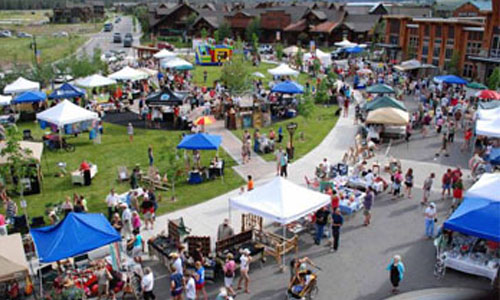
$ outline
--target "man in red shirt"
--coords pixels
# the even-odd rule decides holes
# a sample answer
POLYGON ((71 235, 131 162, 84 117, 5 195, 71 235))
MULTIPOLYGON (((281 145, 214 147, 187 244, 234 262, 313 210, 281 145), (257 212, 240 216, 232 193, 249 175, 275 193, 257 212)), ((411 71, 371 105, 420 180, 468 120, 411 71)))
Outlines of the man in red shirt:
POLYGON ((447 192, 448 197, 450 197, 451 193, 452 175, 452 173, 451 169, 448 169, 446 173, 443 175, 442 180, 442 198, 444 199, 445 192, 447 192))
POLYGON ((337 194, 336 190, 333 190, 333 192, 331 196, 331 201, 332 211, 334 212, 337 207, 338 209, 340 200, 337 194))
POLYGON ((83 173, 84 180, 84 184, 85 186, 89 186, 91 183, 91 175, 90 166, 87 162, 86 160, 83 160, 80 166, 80 171, 84 172, 83 173))

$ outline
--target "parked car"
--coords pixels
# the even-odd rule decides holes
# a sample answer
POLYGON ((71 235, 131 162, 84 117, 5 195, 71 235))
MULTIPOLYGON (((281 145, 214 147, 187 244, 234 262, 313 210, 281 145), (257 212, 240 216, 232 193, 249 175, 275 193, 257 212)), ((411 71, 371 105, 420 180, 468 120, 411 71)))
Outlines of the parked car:
POLYGON ((124 47, 132 47, 133 41, 133 37, 131 35, 127 34, 124 39, 123 42, 124 47))
POLYGON ((113 24, 111 23, 105 23, 104 26, 104 32, 111 32, 113 29, 113 24))
POLYGON ((260 54, 272 54, 273 52, 273 47, 270 45, 267 44, 263 44, 259 46, 259 50, 258 48, 260 54))
POLYGON ((65 31, 60 31, 62 32, 57 32, 53 33, 53 37, 58 37, 60 38, 65 37, 69 37, 69 34, 65 31))
POLYGON ((113 42, 116 43, 121 43, 122 41, 121 34, 119 32, 115 32, 113 35, 113 42))
POLYGON ((17 35, 18 38, 32 38, 33 36, 31 34, 24 32, 18 32, 17 35))
POLYGON ((4 38, 11 37, 12 37, 12 33, 8 30, 1 30, 0 33, 0 37, 6 37, 4 38))

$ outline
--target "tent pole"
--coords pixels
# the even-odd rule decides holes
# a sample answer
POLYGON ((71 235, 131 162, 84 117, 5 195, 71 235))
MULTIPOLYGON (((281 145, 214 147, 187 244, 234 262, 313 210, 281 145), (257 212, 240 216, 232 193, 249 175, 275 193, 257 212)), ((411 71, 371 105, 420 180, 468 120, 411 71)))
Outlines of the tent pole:
POLYGON ((286 225, 282 225, 283 229, 283 240, 284 238, 283 247, 283 254, 282 265, 281 269, 283 273, 285 270, 285 258, 286 250, 285 252, 286 242, 286 225))

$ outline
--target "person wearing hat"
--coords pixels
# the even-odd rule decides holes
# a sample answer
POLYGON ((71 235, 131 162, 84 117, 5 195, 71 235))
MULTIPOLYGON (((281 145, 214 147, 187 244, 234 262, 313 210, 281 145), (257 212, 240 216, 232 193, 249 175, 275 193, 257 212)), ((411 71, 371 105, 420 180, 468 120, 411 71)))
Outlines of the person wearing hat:
POLYGON ((176 272, 181 274, 182 276, 183 274, 183 265, 182 260, 179 253, 177 252, 173 252, 169 254, 170 259, 173 260, 172 267, 172 272, 174 272, 173 270, 175 267, 176 272))
POLYGON ((234 231, 232 227, 229 225, 229 221, 226 217, 226 219, 224 219, 223 223, 219 225, 217 235, 217 241, 219 241, 230 237, 234 235, 234 231))
POLYGON ((436 220, 437 214, 436 207, 434 202, 431 202, 427 208, 426 208, 424 213, 425 217, 425 233, 428 238, 431 239, 434 237, 434 228, 436 220))
POLYGON ((232 287, 233 280, 235 276, 236 264, 234 260, 234 257, 232 253, 228 253, 226 257, 226 261, 224 267, 223 265, 224 277, 224 284, 227 291, 230 295, 235 295, 235 293, 232 287))
POLYGON ((242 282, 244 281, 245 289, 245 293, 250 293, 248 286, 250 281, 249 272, 249 267, 251 260, 250 253, 251 253, 249 249, 244 249, 241 251, 240 262, 240 276, 237 289, 240 290, 242 282))

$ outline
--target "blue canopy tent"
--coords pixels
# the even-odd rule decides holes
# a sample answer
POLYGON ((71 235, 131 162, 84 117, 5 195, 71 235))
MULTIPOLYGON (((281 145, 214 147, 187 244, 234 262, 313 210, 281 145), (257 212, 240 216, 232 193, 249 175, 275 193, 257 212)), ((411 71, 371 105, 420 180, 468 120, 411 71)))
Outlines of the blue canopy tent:
POLYGON ((68 83, 64 83, 62 86, 55 90, 50 94, 48 98, 51 99, 70 99, 78 97, 82 97, 85 95, 85 91, 68 83))
POLYGON ((302 94, 304 91, 304 87, 301 85, 293 81, 286 81, 278 83, 272 87, 271 92, 287 94, 302 94))
POLYGON ((34 91, 27 91, 29 92, 25 92, 14 99, 11 103, 11 104, 32 103, 41 102, 45 101, 47 97, 45 93, 44 92, 34 91))
POLYGON ((438 76, 434 77, 434 81, 438 82, 443 82, 447 84, 467 84, 468 82, 468 81, 462 78, 455 75, 440 75, 442 76, 438 76))
POLYGON ((196 150, 218 150, 219 147, 222 141, 222 137, 218 135, 212 135, 204 133, 198 133, 196 134, 186 135, 182 140, 177 146, 177 149, 196 150))
POLYGON ((498 192, 498 187, 500 183, 500 174, 485 174, 467 191, 463 202, 444 224, 444 228, 484 239, 500 242, 500 196, 498 192))
POLYGON ((101 247, 121 240, 120 234, 114 229, 106 218, 101 214, 73 213, 69 213, 64 220, 55 225, 33 229, 30 230, 40 261, 44 263, 48 263, 82 254, 101 247))
POLYGON ((344 52, 354 54, 359 53, 363 51, 363 48, 362 48, 358 46, 353 46, 355 47, 351 47, 343 49, 344 52))

